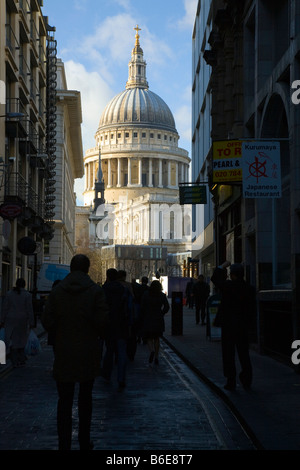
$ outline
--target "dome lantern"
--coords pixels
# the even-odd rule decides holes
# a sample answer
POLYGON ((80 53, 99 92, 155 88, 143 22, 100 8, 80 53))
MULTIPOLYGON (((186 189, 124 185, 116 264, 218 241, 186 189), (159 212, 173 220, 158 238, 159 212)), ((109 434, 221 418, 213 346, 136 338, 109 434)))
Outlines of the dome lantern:
POLYGON ((136 30, 135 40, 135 46, 132 51, 131 56, 131 60, 129 63, 129 75, 128 80, 126 84, 126 89, 135 88, 143 88, 148 89, 148 83, 146 79, 146 63, 143 58, 143 51, 141 47, 140 47, 138 31, 142 31, 137 25, 134 29, 136 30))

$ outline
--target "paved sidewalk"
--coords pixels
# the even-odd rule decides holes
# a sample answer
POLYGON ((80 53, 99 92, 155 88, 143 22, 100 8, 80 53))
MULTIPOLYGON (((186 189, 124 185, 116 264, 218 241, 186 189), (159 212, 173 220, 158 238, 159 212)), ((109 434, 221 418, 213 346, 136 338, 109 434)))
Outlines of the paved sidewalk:
MULTIPOLYGON (((172 321, 172 310, 165 316, 166 329, 164 337, 167 343, 208 383, 225 399, 230 407, 244 423, 250 435, 254 438, 261 449, 270 450, 300 450, 300 431, 299 427, 300 405, 300 377, 293 368, 269 357, 251 350, 251 356, 253 367, 253 385, 251 391, 246 391, 239 384, 234 392, 229 392, 224 389, 225 380, 222 369, 221 345, 220 340, 210 340, 207 336, 205 326, 195 324, 195 312, 184 306, 183 313, 183 334, 178 336, 172 335, 171 327, 172 321)), ((239 365, 237 361, 237 371, 239 371, 239 365)))
MULTIPOLYGON (((183 318, 183 334, 178 336, 173 335, 171 330, 172 316, 171 310, 165 317, 166 329, 164 336, 166 343, 207 383, 225 400, 231 410, 233 410, 244 425, 249 435, 256 443, 258 448, 268 450, 300 450, 300 432, 299 428, 300 402, 299 396, 300 390, 300 375, 295 372, 293 368, 270 357, 251 350, 251 356, 253 367, 253 385, 251 391, 245 391, 242 386, 238 385, 236 391, 232 392, 227 391, 223 388, 225 381, 222 369, 221 344, 219 340, 211 340, 207 338, 205 326, 195 324, 194 311, 184 307, 183 318)), ((0 375, 5 374, 11 367, 9 357, 6 365, 0 365, 0 375)), ((39 322, 36 329, 37 334, 42 334, 43 330, 39 322)), ((237 369, 239 372, 239 365, 237 361, 237 369)))

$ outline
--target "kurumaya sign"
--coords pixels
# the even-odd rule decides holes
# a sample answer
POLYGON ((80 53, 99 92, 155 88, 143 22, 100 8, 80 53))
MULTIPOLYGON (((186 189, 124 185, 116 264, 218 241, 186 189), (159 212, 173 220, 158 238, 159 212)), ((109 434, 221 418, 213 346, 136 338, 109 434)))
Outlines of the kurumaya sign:
POLYGON ((281 198, 281 178, 280 155, 280 143, 273 141, 269 142, 244 142, 242 147, 243 193, 244 198, 281 198))
POLYGON ((241 165, 242 149, 242 141, 236 140, 229 140, 225 141, 213 141, 213 183, 240 182, 242 181, 242 169, 241 165))

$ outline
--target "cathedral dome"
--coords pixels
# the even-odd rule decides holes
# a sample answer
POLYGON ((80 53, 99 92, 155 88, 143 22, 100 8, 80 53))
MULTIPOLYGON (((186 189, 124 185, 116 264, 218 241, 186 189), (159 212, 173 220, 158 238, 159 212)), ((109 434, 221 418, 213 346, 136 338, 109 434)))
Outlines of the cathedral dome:
POLYGON ((145 88, 136 87, 127 89, 117 95, 109 102, 101 116, 99 124, 99 128, 103 129, 107 127, 111 128, 117 125, 117 127, 134 125, 136 127, 147 127, 165 130, 177 133, 175 126, 175 121, 171 111, 165 102, 156 94, 145 88))
POLYGON ((135 126, 133 127, 153 128, 173 132, 177 134, 174 117, 170 109, 163 99, 153 92, 149 90, 148 83, 146 79, 146 63, 143 58, 143 51, 140 45, 139 40, 138 27, 136 27, 136 42, 131 55, 132 57, 129 63, 129 75, 125 90, 114 97, 106 106, 101 116, 98 130, 103 130, 106 128, 135 126))

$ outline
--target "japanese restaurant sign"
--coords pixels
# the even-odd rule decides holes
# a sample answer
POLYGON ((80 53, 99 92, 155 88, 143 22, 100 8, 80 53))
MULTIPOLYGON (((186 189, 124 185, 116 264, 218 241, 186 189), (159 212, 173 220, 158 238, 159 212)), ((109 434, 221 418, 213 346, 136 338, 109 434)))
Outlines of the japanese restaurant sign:
POLYGON ((259 141, 261 142, 243 142, 242 147, 242 163, 243 185, 243 194, 244 198, 281 198, 281 178, 280 155, 280 143, 272 141, 268 142, 259 141))

